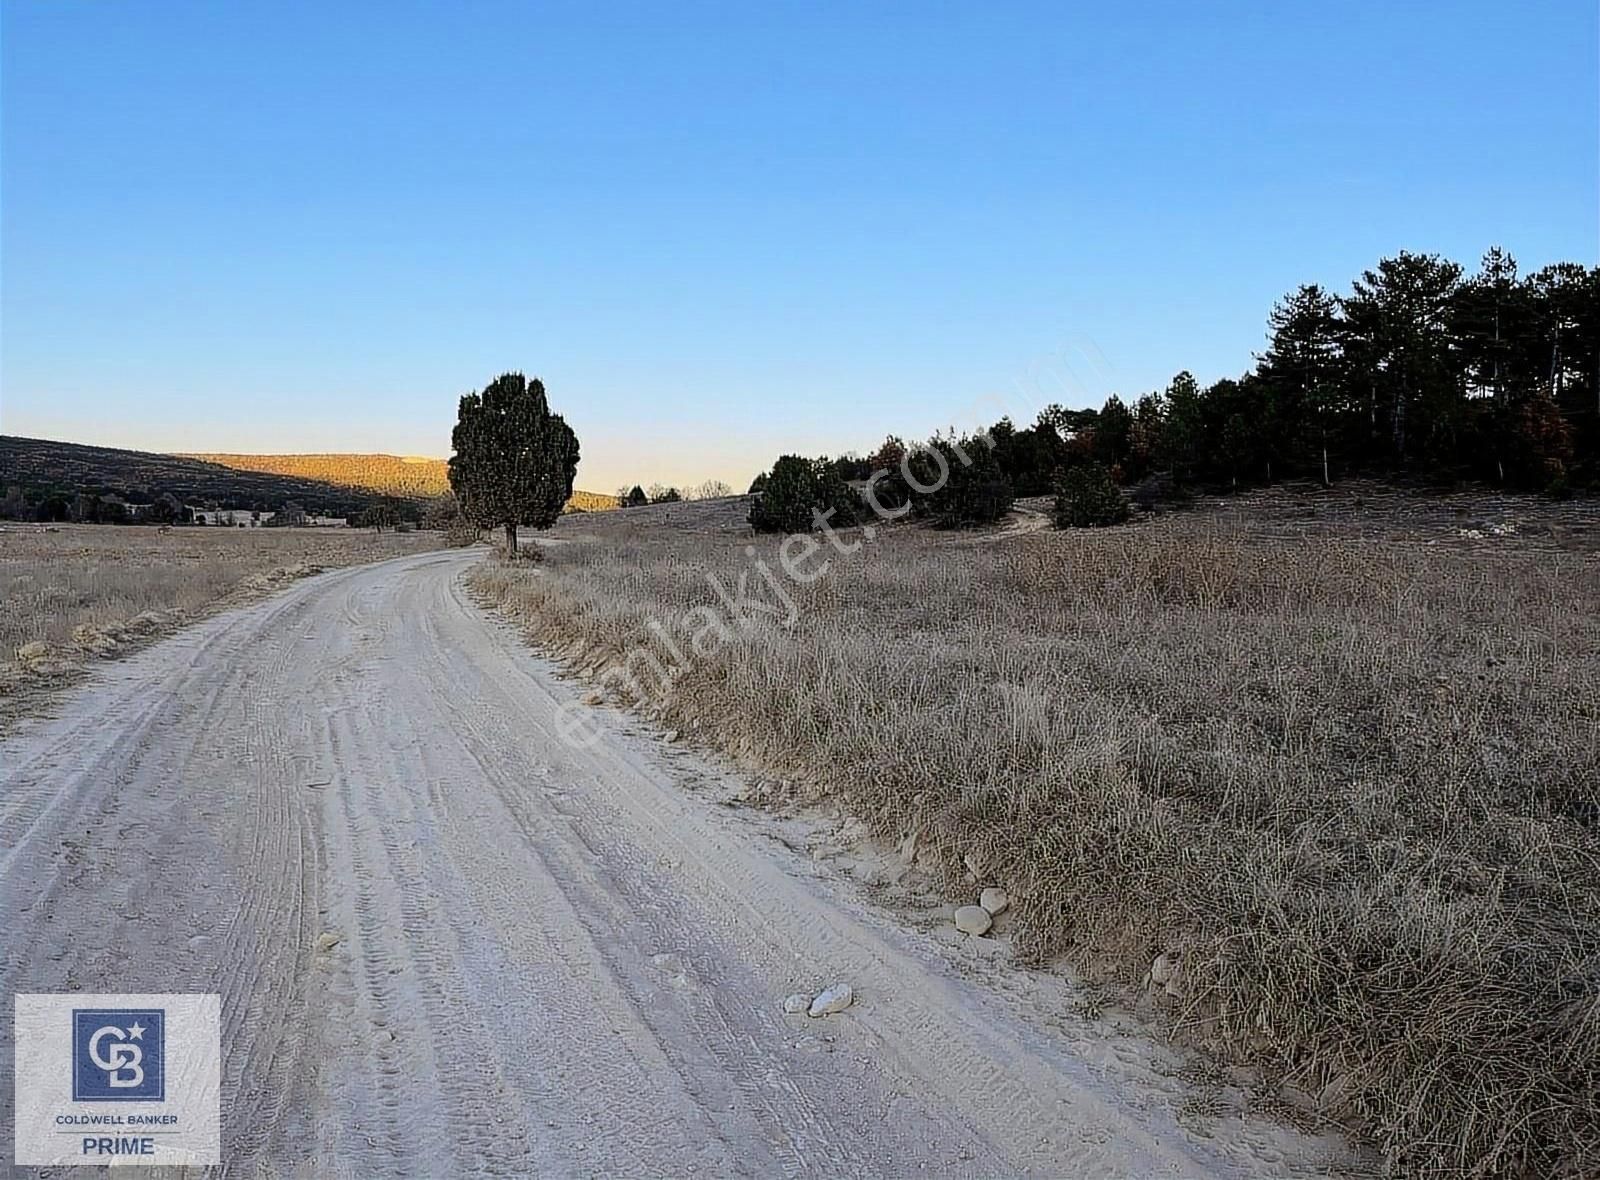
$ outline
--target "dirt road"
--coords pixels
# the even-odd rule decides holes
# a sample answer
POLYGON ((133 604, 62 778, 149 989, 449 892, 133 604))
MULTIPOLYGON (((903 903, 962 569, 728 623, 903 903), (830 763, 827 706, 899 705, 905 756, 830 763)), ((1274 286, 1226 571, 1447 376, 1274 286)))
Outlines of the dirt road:
POLYGON ((55 717, 0 742, 0 987, 15 991, 214 991, 222 993, 225 1171, 235 1175, 672 1174, 1283 1175, 1315 1171, 1312 1142, 1251 1119, 1193 1129, 1177 1116, 1183 1095, 1131 1052, 1098 1053, 1027 1018, 1028 991, 1000 992, 952 966, 947 948, 868 905, 841 875, 775 840, 771 820, 716 803, 724 775, 603 709, 604 740, 582 752, 558 740, 558 709, 580 694, 469 601, 458 578, 473 554, 436 553, 325 574, 253 607, 219 616, 102 672, 55 717), (782 1013, 784 995, 840 979, 853 983, 858 1001, 848 1012, 818 1020, 782 1013))

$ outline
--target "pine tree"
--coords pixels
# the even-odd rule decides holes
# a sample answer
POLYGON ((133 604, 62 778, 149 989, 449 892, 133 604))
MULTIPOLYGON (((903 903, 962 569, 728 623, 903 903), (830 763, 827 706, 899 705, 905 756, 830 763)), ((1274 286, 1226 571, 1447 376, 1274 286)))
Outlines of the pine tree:
POLYGON ((1185 371, 1178 374, 1169 386, 1164 401, 1165 408, 1159 431, 1158 456, 1179 484, 1190 483, 1197 474, 1204 451, 1204 425, 1200 391, 1193 375, 1185 371))
POLYGON ((1341 341, 1342 326, 1336 299, 1317 285, 1303 285, 1275 306, 1268 320, 1272 338, 1258 370, 1266 386, 1281 453, 1292 464, 1303 446, 1315 450, 1323 484, 1331 483, 1329 450, 1342 406, 1343 371, 1341 341))
POLYGON ((1053 515, 1055 524, 1061 528, 1100 527, 1124 522, 1130 516, 1127 502, 1112 480, 1106 467, 1099 462, 1091 461, 1065 472, 1058 481, 1053 515))
POLYGON ((518 525, 542 529, 552 526, 570 496, 579 458, 578 438, 560 415, 550 412, 543 384, 538 379, 528 380, 520 373, 507 373, 480 392, 462 396, 452 440, 455 453, 449 461, 449 480, 467 518, 482 528, 503 527, 509 556, 516 556, 518 525))
POLYGON ((1452 347, 1451 310, 1462 267, 1436 255, 1402 253, 1379 261, 1376 271, 1368 270, 1353 284, 1352 295, 1341 302, 1347 326, 1348 356, 1367 391, 1374 438, 1386 433, 1391 465, 1407 468, 1417 457, 1437 472, 1450 465, 1455 456, 1456 435, 1465 411, 1459 353, 1452 347))

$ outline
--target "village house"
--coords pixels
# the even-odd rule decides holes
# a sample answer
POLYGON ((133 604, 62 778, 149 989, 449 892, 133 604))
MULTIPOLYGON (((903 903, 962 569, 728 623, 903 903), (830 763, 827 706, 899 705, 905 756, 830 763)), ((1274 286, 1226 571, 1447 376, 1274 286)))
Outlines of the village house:
POLYGON ((309 514, 299 503, 288 501, 277 511, 262 511, 238 509, 219 509, 190 506, 189 510, 194 524, 227 527, 348 527, 348 517, 309 514))
POLYGON ((190 506, 194 524, 201 525, 254 528, 263 526, 275 516, 275 512, 234 509, 212 509, 190 506))
POLYGON ((119 509, 129 521, 136 520, 152 506, 148 503, 131 502, 116 494, 112 493, 101 497, 101 508, 115 514, 119 509))

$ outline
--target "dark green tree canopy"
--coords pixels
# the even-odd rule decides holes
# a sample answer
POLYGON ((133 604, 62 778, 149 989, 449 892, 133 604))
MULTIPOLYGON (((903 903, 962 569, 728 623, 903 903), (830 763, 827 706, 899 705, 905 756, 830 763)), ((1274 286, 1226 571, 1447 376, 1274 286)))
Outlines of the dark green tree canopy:
MULTIPOLYGON (((1137 398, 1131 412, 1114 398, 1101 411, 1045 409, 1066 444, 1064 467, 1071 467, 1081 449, 1106 466, 1115 483, 1138 483, 1159 472, 1177 487, 1232 487, 1308 476, 1329 484, 1342 474, 1364 474, 1443 482, 1474 478, 1560 494, 1600 488, 1600 267, 1555 263, 1525 276, 1504 249, 1491 248, 1475 274, 1440 256, 1402 252, 1361 273, 1344 297, 1314 285, 1301 286, 1278 303, 1269 317, 1268 345, 1252 371, 1202 387, 1188 374, 1179 374, 1166 391, 1137 398)), ((1018 488, 1032 487, 1037 474, 1002 437, 1002 455, 1018 488)))
POLYGON ((758 532, 801 533, 817 528, 817 517, 820 513, 832 528, 855 524, 861 508, 859 499, 839 474, 832 461, 826 458, 813 459, 792 455, 779 457, 770 473, 758 477, 759 489, 753 484, 754 499, 749 512, 749 521, 758 532))
POLYGON ((1005 420, 989 436, 997 440, 993 447, 983 436, 937 436, 914 450, 908 463, 914 483, 907 481, 907 490, 915 515, 931 519, 938 527, 959 528, 991 523, 1002 518, 1011 508, 1016 495, 998 456, 1002 446, 1011 447, 1019 436, 1033 432, 1018 432, 1005 420))
POLYGON ((1120 523, 1128 519, 1129 509, 1121 491, 1117 488, 1105 466, 1095 461, 1089 461, 1064 472, 1058 482, 1054 510, 1055 523, 1062 528, 1101 527, 1120 523))
POLYGON ((912 448, 893 435, 865 459, 813 460, 787 455, 752 484, 751 524, 774 532, 806 529, 816 509, 837 506, 839 519, 848 519, 849 481, 869 484, 873 510, 897 514, 904 507, 947 526, 982 524, 1006 513, 1014 495, 1059 493, 1062 476, 1088 463, 1104 466, 1069 482, 1063 518, 1115 517, 1118 500, 1105 494, 1104 481, 1133 488, 1132 499, 1143 508, 1205 488, 1232 488, 1312 477, 1325 484, 1357 474, 1445 484, 1468 478, 1559 495, 1600 493, 1600 267, 1558 262, 1524 275, 1506 250, 1491 248, 1474 274, 1438 255, 1402 252, 1361 273, 1345 296, 1310 283, 1287 294, 1270 312, 1266 348, 1250 371, 1202 385, 1188 371, 1177 374, 1167 388, 1126 400, 1112 395, 1099 410, 1048 405, 1026 429, 1005 417, 977 437, 935 439, 912 448))
POLYGON ((454 453, 449 461, 449 478, 464 515, 480 528, 504 528, 509 552, 515 554, 518 525, 542 529, 551 527, 570 498, 579 457, 578 438, 560 415, 550 412, 543 383, 517 372, 500 376, 481 392, 462 396, 452 439, 454 453))

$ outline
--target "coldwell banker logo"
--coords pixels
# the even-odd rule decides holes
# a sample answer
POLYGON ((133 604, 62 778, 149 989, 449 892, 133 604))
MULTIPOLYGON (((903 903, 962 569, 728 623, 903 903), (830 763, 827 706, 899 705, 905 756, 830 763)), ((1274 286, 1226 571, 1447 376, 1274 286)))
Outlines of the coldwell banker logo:
POLYGON ((72 1093, 74 1101, 165 1101, 165 1076, 163 1058, 165 1011, 161 1009, 74 1009, 72 1015, 73 1045, 73 1078, 72 1093))
POLYGON ((199 993, 18 994, 15 998, 14 1047, 14 1162, 19 1165, 182 1166, 221 1164, 221 1004, 219 995, 199 993))

